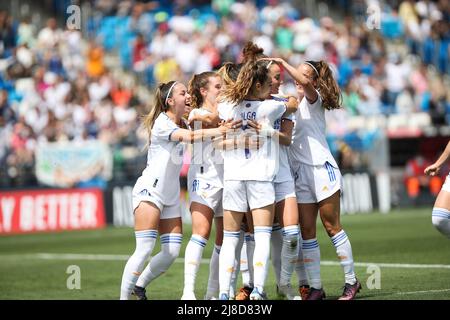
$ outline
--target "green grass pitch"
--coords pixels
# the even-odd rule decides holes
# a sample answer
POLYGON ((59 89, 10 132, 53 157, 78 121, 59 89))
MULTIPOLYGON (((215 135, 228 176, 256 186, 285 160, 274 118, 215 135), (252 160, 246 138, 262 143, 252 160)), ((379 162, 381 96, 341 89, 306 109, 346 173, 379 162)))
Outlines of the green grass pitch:
MULTIPOLYGON (((0 299, 118 299, 122 272, 128 255, 134 251, 134 236, 132 228, 115 228, 109 227, 103 230, 8 236, 0 237, 0 299), (78 265, 81 271, 81 289, 68 290, 67 279, 71 276, 66 272, 69 265, 78 265), (110 260, 92 260, 80 259, 80 256, 67 257, 59 254, 88 254, 109 255, 110 260), (41 253, 56 254, 46 257, 41 253)), ((379 213, 342 216, 342 223, 351 241, 355 261, 357 274, 363 286, 358 299, 443 299, 450 300, 450 241, 435 230, 431 223, 431 208, 423 209, 397 210, 385 215, 379 213), (367 281, 371 275, 365 263, 383 263, 380 268, 380 289, 367 289, 367 281), (433 267, 421 268, 413 265, 421 264, 436 265, 433 267)), ((328 299, 335 299, 340 295, 343 284, 343 274, 340 266, 329 262, 337 262, 335 251, 319 221, 318 228, 318 235, 323 263, 321 270, 324 288, 328 299)), ((154 281, 147 289, 149 299, 162 299, 177 300, 182 296, 183 282, 183 266, 182 259, 178 259, 164 275, 154 281)), ((200 268, 197 280, 196 292, 197 298, 202 298, 205 293, 209 266, 204 262, 200 268)), ((270 299, 276 299, 274 274, 272 266, 265 286, 270 299)), ((190 235, 189 226, 185 226, 183 246, 179 256, 184 257, 184 250, 190 235)), ((210 240, 202 258, 209 258, 211 254, 212 244, 210 240)), ((158 243, 154 253, 160 249, 158 243)), ((293 285, 297 281, 294 274, 293 285)))

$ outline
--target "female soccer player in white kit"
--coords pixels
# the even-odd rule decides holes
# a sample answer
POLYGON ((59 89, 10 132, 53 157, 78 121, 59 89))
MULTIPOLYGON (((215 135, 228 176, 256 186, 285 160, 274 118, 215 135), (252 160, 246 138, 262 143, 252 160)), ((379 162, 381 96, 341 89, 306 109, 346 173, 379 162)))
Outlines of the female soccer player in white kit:
MULTIPOLYGON (((235 250, 239 237, 241 224, 244 214, 250 209, 252 213, 255 233, 255 248, 253 260, 254 274, 254 289, 250 296, 251 300, 260 300, 265 298, 264 285, 267 274, 267 264, 270 252, 270 237, 272 229, 274 210, 275 193, 273 185, 273 180, 278 168, 278 142, 273 142, 268 138, 263 147, 257 150, 236 150, 224 152, 224 195, 223 199, 224 213, 224 238, 220 256, 219 268, 220 298, 228 301, 231 276, 233 272, 236 254, 235 250)), ((268 75, 267 62, 250 59, 242 68, 235 84, 225 90, 224 96, 227 101, 235 104, 229 118, 236 120, 243 120, 242 130, 248 130, 246 122, 251 119, 263 124, 263 128, 259 132, 261 137, 274 135, 273 123, 286 112, 290 113, 296 110, 296 100, 292 99, 287 104, 271 100, 264 100, 270 92, 271 80, 268 75)))
MULTIPOLYGON (((288 151, 291 144, 293 126, 292 115, 277 118, 272 126, 278 131, 278 140, 280 144, 279 155, 279 168, 274 180, 275 200, 275 222, 272 229, 271 246, 272 252, 271 256, 275 271, 278 292, 289 300, 296 299, 300 299, 300 297, 292 292, 290 283, 293 271, 297 264, 298 256, 298 246, 300 239, 299 232, 299 220, 295 190, 294 180, 292 176, 288 156, 288 151)), ((281 70, 280 66, 272 61, 268 61, 269 76, 271 79, 271 91, 268 100, 287 101, 287 98, 277 96, 281 82, 281 70)), ((249 125, 259 130, 259 124, 249 121, 249 125)), ((255 52, 262 54, 262 49, 255 46, 255 52)), ((306 275, 302 277, 305 279, 306 275)))
POLYGON ((153 280, 167 270, 179 254, 182 238, 182 225, 180 205, 180 193, 179 176, 181 169, 184 150, 184 142, 190 143, 209 137, 216 136, 226 133, 228 128, 240 125, 236 123, 229 123, 216 129, 210 129, 191 131, 183 128, 183 116, 190 107, 190 97, 184 84, 176 81, 160 84, 155 95, 155 102, 153 108, 144 120, 144 126, 149 132, 149 144, 147 166, 133 188, 133 208, 135 224, 136 249, 126 264, 122 278, 120 298, 124 300, 129 299, 133 290, 138 299, 146 299, 144 288, 153 280), (161 247, 161 252, 154 257, 141 275, 145 262, 152 253, 158 233, 160 233, 161 247))
POLYGON ((273 60, 282 65, 296 81, 298 92, 304 95, 299 97, 301 102, 295 116, 295 128, 294 139, 290 149, 290 161, 296 183, 296 191, 303 241, 303 249, 304 265, 309 279, 310 291, 306 300, 321 300, 325 297, 320 276, 320 251, 316 236, 316 219, 319 212, 323 224, 335 248, 345 275, 345 282, 343 294, 339 299, 344 300, 349 300, 354 298, 361 286, 355 275, 352 250, 350 242, 340 223, 340 211, 341 175, 336 162, 329 149, 326 139, 325 109, 330 110, 340 108, 341 98, 339 88, 327 63, 323 61, 308 61, 300 65, 298 70, 291 66, 282 59, 277 58, 273 60))
MULTIPOLYGON (((219 252, 222 244, 223 226, 222 192, 223 186, 223 160, 220 150, 214 149, 212 140, 208 140, 194 143, 192 159, 188 174, 188 186, 192 219, 192 235, 185 252, 184 271, 184 288, 181 300, 197 300, 194 293, 195 281, 201 261, 203 250, 207 243, 212 227, 213 217, 216 223, 216 238, 214 250, 219 252)), ((207 127, 211 128, 219 125, 219 117, 217 109, 217 98, 223 85, 220 75, 214 72, 204 72, 193 76, 188 85, 188 89, 192 99, 191 104, 192 109, 188 119, 191 124, 191 128, 196 129, 207 127)), ((216 282, 218 291, 218 256, 213 253, 211 261, 209 282, 216 282)), ((214 298, 214 283, 209 283, 206 299, 214 298)))
MULTIPOLYGON (((432 212, 432 223, 436 229, 446 237, 450 238, 450 173, 449 173, 435 202, 432 212)), ((444 151, 435 163, 429 166, 425 169, 424 173, 428 175, 434 176, 438 174, 442 166, 450 157, 450 141, 446 147, 444 151)))

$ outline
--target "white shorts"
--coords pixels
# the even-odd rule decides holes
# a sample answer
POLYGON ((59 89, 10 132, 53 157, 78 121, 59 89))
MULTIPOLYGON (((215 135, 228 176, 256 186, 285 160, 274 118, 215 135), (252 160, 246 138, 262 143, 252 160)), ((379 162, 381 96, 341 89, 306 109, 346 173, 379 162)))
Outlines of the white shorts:
POLYGON ((189 206, 194 202, 199 203, 208 207, 214 211, 214 217, 223 217, 222 196, 223 198, 223 188, 213 186, 201 179, 197 179, 188 182, 189 196, 189 206))
POLYGON ((230 180, 228 181, 224 181, 223 202, 223 206, 224 210, 243 212, 264 207, 274 203, 275 201, 275 193, 273 183, 269 181, 238 181, 230 180))
POLYGON ((446 178, 444 184, 442 186, 441 190, 448 192, 450 192, 450 173, 449 173, 446 178))
POLYGON ((314 166, 300 163, 294 171, 296 196, 297 198, 297 203, 317 203, 331 196, 339 190, 342 190, 342 177, 339 169, 332 166, 328 161, 323 165, 314 166))
POLYGON ((286 181, 278 183, 274 183, 275 195, 275 202, 277 203, 284 200, 288 198, 295 198, 296 196, 295 189, 295 185, 293 180, 289 180, 291 181, 286 181))
POLYGON ((155 195, 151 195, 149 191, 142 186, 142 184, 136 184, 133 190, 132 194, 133 214, 137 208, 142 201, 150 202, 157 206, 160 211, 160 220, 168 219, 177 218, 181 217, 181 209, 179 199, 175 204, 171 205, 164 205, 162 201, 155 195))

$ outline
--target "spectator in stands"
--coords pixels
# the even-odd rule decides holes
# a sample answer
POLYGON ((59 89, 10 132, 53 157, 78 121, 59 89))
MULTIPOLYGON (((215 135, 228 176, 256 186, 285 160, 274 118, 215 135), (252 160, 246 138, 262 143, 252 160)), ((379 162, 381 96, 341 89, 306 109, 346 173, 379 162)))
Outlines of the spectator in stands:
POLYGON ((7 58, 11 56, 17 40, 17 32, 15 24, 11 16, 5 11, 0 11, 0 58, 7 58))
POLYGON ((414 90, 412 87, 408 86, 406 89, 401 92, 397 98, 396 103, 396 109, 399 114, 403 114, 407 115, 412 114, 412 113, 417 111, 417 110, 414 98, 414 90))
POLYGON ((387 109, 384 111, 388 114, 396 113, 395 105, 398 95, 406 88, 408 76, 410 71, 408 66, 402 62, 400 55, 396 53, 392 53, 389 57, 389 61, 385 67, 386 76, 387 104, 387 109))
POLYGON ((408 196, 414 204, 419 204, 421 195, 430 194, 436 195, 435 192, 439 192, 440 186, 436 188, 436 184, 440 182, 435 179, 441 180, 437 177, 431 177, 431 178, 424 173, 425 169, 431 164, 424 156, 420 154, 416 154, 412 159, 408 160, 406 164, 404 180, 408 196))
POLYGON ((93 42, 91 42, 89 50, 87 56, 86 70, 89 77, 96 78, 102 75, 104 71, 104 53, 102 47, 98 45, 93 42))
POLYGON ((117 83, 115 87, 111 89, 111 96, 114 103, 117 107, 124 108, 129 105, 130 100, 132 97, 132 91, 128 88, 119 83, 117 83))
POLYGON ((8 92, 5 90, 0 90, 0 117, 2 120, 2 124, 0 127, 2 127, 8 124, 14 123, 16 120, 16 116, 14 111, 11 107, 8 101, 8 92))
POLYGON ((421 62, 419 68, 412 72, 411 77, 411 84, 413 87, 416 94, 421 95, 422 95, 429 90, 429 80, 427 66, 425 63, 421 62))
POLYGON ((170 81, 173 77, 177 77, 181 76, 181 71, 179 66, 175 59, 170 57, 169 56, 164 54, 161 59, 160 61, 159 61, 155 64, 154 75, 156 82, 161 83, 170 81))
POLYGON ((17 41, 17 45, 26 44, 28 48, 33 48, 35 44, 36 40, 36 28, 31 22, 31 20, 29 16, 25 17, 24 17, 19 25, 18 30, 17 41))
MULTIPOLYGON (((380 114, 423 112, 425 117, 432 117, 434 125, 450 123, 450 97, 447 79, 440 76, 449 71, 448 1, 400 1, 399 16, 395 13, 394 1, 384 1, 381 32, 368 32, 365 25, 367 4, 364 0, 329 2, 330 11, 338 13, 337 6, 354 14, 342 19, 309 17, 303 10, 301 20, 297 10, 287 1, 246 1, 224 0, 212 1, 212 8, 198 8, 195 14, 186 14, 188 1, 173 2, 148 1, 144 3, 114 0, 94 0, 95 16, 89 23, 94 39, 103 24, 108 24, 113 34, 103 39, 103 44, 93 40, 85 52, 86 40, 80 30, 62 31, 54 18, 47 20, 45 27, 40 29, 26 17, 18 24, 8 12, 0 10, 0 59, 8 68, 0 70, 0 90, 7 91, 9 107, 1 110, 13 110, 15 118, 7 111, 6 122, 14 126, 22 115, 39 140, 46 140, 45 128, 49 119, 55 118, 64 134, 56 134, 71 139, 82 139, 86 125, 93 126, 89 113, 95 109, 95 121, 99 128, 98 137, 110 142, 120 152, 124 145, 123 135, 135 130, 138 112, 133 104, 122 110, 133 119, 124 126, 116 122, 115 109, 109 96, 116 80, 105 67, 103 45, 108 49, 119 49, 122 66, 137 73, 150 89, 158 82, 166 82, 172 79, 210 68, 216 68, 226 61, 238 62, 242 44, 252 38, 269 54, 280 55, 296 66, 305 60, 327 59, 330 64, 336 65, 336 75, 343 90, 345 117, 330 117, 329 132, 333 140, 341 140, 351 129, 349 117, 364 116, 367 120, 380 114), (395 46, 404 58, 400 59, 393 55, 391 39, 399 39, 395 46), (69 83, 71 92, 62 100, 64 88, 69 83), (114 47, 124 43, 136 44, 125 49, 114 47), (399 27, 402 23, 405 27, 405 36, 399 27), (423 61, 418 67, 415 61, 423 61), (402 44, 408 40, 408 47, 402 44), (32 88, 23 84, 29 82, 32 88), (383 102, 381 111, 379 99, 383 102)), ((294 87, 292 82, 286 81, 280 89, 288 94, 294 87)), ((131 139, 139 139, 132 135, 127 136, 131 139)), ((134 146, 142 144, 136 140, 134 146)))
POLYGON ((52 49, 58 45, 61 40, 62 34, 61 30, 57 27, 57 22, 55 18, 51 18, 47 20, 47 26, 39 32, 38 37, 38 45, 41 50, 43 50, 52 49))
POLYGON ((133 69, 136 73, 140 73, 144 71, 145 67, 145 59, 147 54, 146 49, 146 44, 144 40, 144 38, 142 34, 138 34, 133 47, 133 69))

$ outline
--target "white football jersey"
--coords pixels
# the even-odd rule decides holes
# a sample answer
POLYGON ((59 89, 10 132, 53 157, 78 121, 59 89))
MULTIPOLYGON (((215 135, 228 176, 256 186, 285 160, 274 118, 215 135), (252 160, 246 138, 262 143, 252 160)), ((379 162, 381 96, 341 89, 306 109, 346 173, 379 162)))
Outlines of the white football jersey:
MULTIPOLYGON (((280 145, 280 151, 279 168, 274 180, 275 183, 280 183, 288 181, 293 181, 293 179, 290 167, 288 155, 290 146, 280 145)), ((280 131, 281 127, 281 123, 283 118, 293 121, 294 118, 292 114, 284 117, 281 117, 275 121, 274 125, 274 129, 280 131)))
POLYGON ((326 131, 325 110, 322 106, 322 99, 318 91, 318 98, 316 102, 312 104, 309 103, 305 97, 301 101, 294 117, 295 123, 293 138, 293 142, 289 150, 289 157, 291 162, 298 162, 310 165, 324 165, 327 161, 335 167, 338 167, 336 162, 332 155, 326 140, 326 131))
MULTIPOLYGON (((223 158, 220 150, 213 147, 212 138, 207 138, 206 141, 193 142, 191 165, 190 165, 188 174, 191 181, 197 179, 201 179, 206 183, 210 184, 213 186, 223 188, 223 158)), ((189 115, 189 120, 197 114, 202 115, 211 113, 210 111, 200 108, 192 110, 189 115)), ((201 129, 202 125, 200 121, 192 124, 194 130, 201 129)))
POLYGON ((227 120, 231 117, 232 117, 231 111, 232 111, 234 104, 231 103, 226 101, 223 101, 219 103, 217 109, 219 114, 219 118, 222 120, 227 120))
POLYGON ((170 141, 173 132, 180 128, 164 113, 161 113, 157 118, 151 131, 151 140, 148 151, 147 165, 142 174, 148 189, 143 190, 156 197, 165 205, 172 205, 178 203, 179 199, 180 189, 179 177, 183 162, 183 158, 185 147, 184 143, 177 141, 170 141))
MULTIPOLYGON (((279 158, 279 143, 273 139, 267 138, 259 150, 239 149, 231 150, 223 152, 224 158, 224 180, 229 180, 246 181, 250 180, 255 181, 273 181, 278 170, 279 158)), ((261 123, 264 123, 272 127, 277 119, 280 118, 287 108, 283 102, 273 100, 257 101, 251 101, 245 100, 233 108, 231 113, 233 120, 243 120, 243 124, 240 130, 240 134, 245 134, 248 127, 246 123, 249 120, 254 120, 261 123)))

